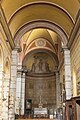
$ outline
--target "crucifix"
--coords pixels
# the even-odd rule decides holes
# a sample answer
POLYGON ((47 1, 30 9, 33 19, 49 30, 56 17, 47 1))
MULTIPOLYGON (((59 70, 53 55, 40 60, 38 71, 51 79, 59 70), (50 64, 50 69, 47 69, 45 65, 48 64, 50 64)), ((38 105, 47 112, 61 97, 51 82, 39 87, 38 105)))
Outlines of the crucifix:
POLYGON ((42 108, 41 96, 40 94, 40 97, 39 108, 42 108))
POLYGON ((41 103, 41 94, 40 96, 40 105, 41 103))

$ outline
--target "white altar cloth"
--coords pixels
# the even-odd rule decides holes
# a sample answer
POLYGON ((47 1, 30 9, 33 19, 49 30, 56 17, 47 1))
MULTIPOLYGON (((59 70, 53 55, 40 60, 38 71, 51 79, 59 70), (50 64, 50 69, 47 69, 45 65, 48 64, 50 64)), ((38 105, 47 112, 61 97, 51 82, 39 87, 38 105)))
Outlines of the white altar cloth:
POLYGON ((47 108, 34 108, 34 114, 37 114, 35 115, 40 114, 48 114, 47 108))

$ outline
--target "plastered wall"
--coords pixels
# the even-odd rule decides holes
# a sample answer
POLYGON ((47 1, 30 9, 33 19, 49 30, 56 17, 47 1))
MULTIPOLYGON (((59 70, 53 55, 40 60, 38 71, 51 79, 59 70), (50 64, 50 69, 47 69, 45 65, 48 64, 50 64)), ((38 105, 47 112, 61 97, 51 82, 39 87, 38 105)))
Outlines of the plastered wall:
POLYGON ((72 86, 73 90, 73 96, 76 96, 78 94, 79 96, 80 92, 80 89, 79 91, 80 88, 79 89, 80 84, 80 35, 78 35, 75 39, 72 45, 70 50, 71 58, 71 65, 72 79, 72 84, 73 88, 72 86), (78 86, 78 84, 79 84, 79 85, 78 86))

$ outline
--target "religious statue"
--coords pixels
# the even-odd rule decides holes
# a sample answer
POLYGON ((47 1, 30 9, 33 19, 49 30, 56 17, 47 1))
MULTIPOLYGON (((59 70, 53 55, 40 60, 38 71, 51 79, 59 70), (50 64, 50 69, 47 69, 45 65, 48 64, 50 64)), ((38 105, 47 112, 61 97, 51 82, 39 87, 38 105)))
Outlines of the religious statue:
POLYGON ((39 61, 39 71, 42 71, 42 68, 43 62, 41 58, 39 61))
POLYGON ((35 62, 34 64, 33 62, 31 71, 34 72, 35 72, 36 67, 35 66, 35 62))
POLYGON ((40 97, 39 108, 42 108, 42 104, 43 106, 41 99, 41 94, 40 97))
POLYGON ((48 65, 47 61, 45 61, 45 66, 46 72, 50 72, 49 67, 49 63, 48 65))

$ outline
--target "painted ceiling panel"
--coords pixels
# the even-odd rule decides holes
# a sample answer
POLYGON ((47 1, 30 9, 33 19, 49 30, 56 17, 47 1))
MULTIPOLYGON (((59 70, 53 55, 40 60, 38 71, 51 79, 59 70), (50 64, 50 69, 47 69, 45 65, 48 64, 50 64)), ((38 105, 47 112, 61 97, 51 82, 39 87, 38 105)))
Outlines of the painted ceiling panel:
MULTIPOLYGON (((49 44, 51 45, 46 46, 52 49, 53 52, 53 50, 56 51, 56 49, 55 44, 59 44, 57 43, 57 39, 58 35, 54 32, 48 29, 40 28, 36 28, 38 29, 34 29, 24 34, 20 41, 20 45, 21 45, 23 51, 23 45, 26 45, 25 49, 26 47, 26 50, 28 46, 33 46, 34 40, 36 42, 43 39, 49 44)), ((35 48, 35 45, 34 46, 35 48)))
POLYGON ((44 29, 40 28, 38 29, 34 29, 30 35, 28 39, 27 44, 28 44, 32 41, 38 38, 43 38, 49 40, 50 40, 51 43, 53 43, 52 39, 50 35, 47 30, 48 29, 44 29))
POLYGON ((32 31, 30 31, 28 32, 22 36, 21 40, 19 42, 22 47, 23 47, 23 44, 26 44, 27 46, 27 42, 26 41, 28 40, 29 36, 30 35, 32 31))
POLYGON ((55 45, 56 43, 57 45, 57 41, 58 35, 54 32, 48 29, 47 31, 48 31, 55 45))
POLYGON ((14 36, 16 32, 19 28, 25 24, 31 22, 29 21, 40 20, 47 20, 57 24, 58 25, 62 27, 65 32, 69 35, 73 27, 73 23, 72 22, 69 18, 64 12, 57 8, 52 6, 46 5, 41 5, 37 4, 39 5, 34 5, 34 7, 32 6, 27 7, 23 9, 16 14, 12 20, 10 24, 10 28, 13 36, 14 36), (39 13, 37 12, 38 10, 39 12, 39 13))

